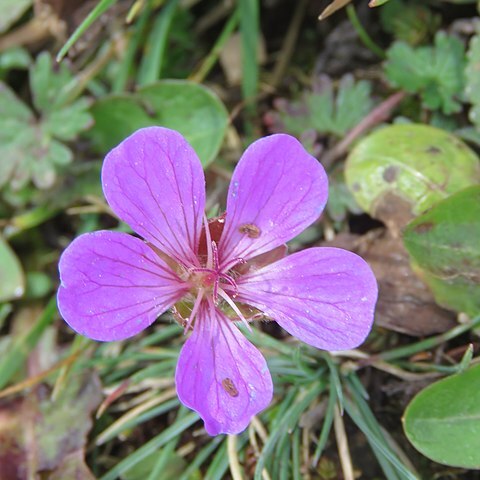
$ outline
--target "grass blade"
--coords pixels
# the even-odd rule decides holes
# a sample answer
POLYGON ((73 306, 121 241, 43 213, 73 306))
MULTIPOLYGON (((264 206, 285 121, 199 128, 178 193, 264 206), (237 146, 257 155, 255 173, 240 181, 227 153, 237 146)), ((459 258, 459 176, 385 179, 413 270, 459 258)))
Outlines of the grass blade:
POLYGON ((112 6, 116 3, 117 0, 101 0, 93 9, 87 16, 84 21, 80 24, 66 42, 58 53, 56 59, 57 62, 60 62, 68 52, 69 50, 93 23, 105 12, 112 6))

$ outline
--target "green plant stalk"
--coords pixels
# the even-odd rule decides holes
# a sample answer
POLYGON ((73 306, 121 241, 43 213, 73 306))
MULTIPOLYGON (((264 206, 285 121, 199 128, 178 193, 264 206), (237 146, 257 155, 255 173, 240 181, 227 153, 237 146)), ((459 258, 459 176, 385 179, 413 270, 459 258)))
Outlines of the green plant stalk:
POLYGON ((172 21, 178 5, 179 0, 169 0, 158 15, 151 32, 146 45, 147 51, 143 56, 138 75, 137 82, 140 87, 150 84, 161 78, 163 63, 168 41, 168 37, 172 21))
POLYGON ((285 413, 282 417, 281 422, 276 428, 271 431, 269 438, 265 444, 256 466, 254 478, 256 480, 262 480, 262 474, 266 463, 274 449, 277 443, 289 430, 294 428, 300 416, 303 412, 311 403, 316 396, 318 396, 325 386, 323 381, 319 381, 312 384, 307 390, 303 390, 298 396, 293 404, 285 413))
POLYGON ((327 406, 319 439, 314 454, 312 465, 315 469, 317 465, 325 447, 329 437, 333 423, 334 410, 337 400, 336 394, 334 389, 330 388, 330 394, 328 400, 327 406))
POLYGON ((292 449, 292 476, 293 480, 301 480, 301 472, 300 449, 300 434, 301 432, 299 427, 297 427, 294 432, 293 436, 292 449))
POLYGON ((193 73, 190 78, 193 81, 201 83, 207 76, 218 60, 220 54, 225 44, 231 36, 238 24, 239 18, 238 10, 235 10, 227 22, 209 54, 204 60, 196 72, 193 73))
POLYGON ((56 57, 56 61, 60 62, 68 52, 69 50, 84 33, 98 18, 112 6, 116 3, 117 0, 101 0, 93 9, 87 16, 84 21, 80 24, 66 42, 58 53, 56 57))
POLYGON ((189 480, 193 477, 193 473, 209 458, 210 458, 221 442, 224 440, 222 436, 217 436, 202 449, 198 452, 193 461, 189 462, 188 466, 182 474, 179 480, 189 480))
MULTIPOLYGON (((206 473, 203 480, 224 480, 226 471, 229 467, 229 462, 227 452, 227 443, 226 438, 212 460, 206 473)), ((238 452, 244 447, 248 440, 248 436, 242 433, 237 439, 237 446, 238 452)))
POLYGON ((135 465, 139 463, 151 454, 176 438, 184 431, 198 420, 198 414, 191 412, 180 420, 178 420, 155 437, 131 454, 122 460, 106 474, 99 479, 102 480, 115 480, 135 465))
POLYGON ((242 64, 243 68, 242 89, 243 96, 248 107, 253 113, 255 110, 254 99, 257 93, 259 76, 257 52, 260 34, 259 17, 259 5, 258 0, 239 0, 238 6, 240 17, 240 24, 242 51, 242 64))
POLYGON ((418 480, 416 476, 403 464, 395 452, 388 447, 388 443, 376 419, 364 398, 363 388, 357 389, 360 382, 356 374, 352 373, 346 379, 352 397, 352 401, 345 399, 345 409, 349 415, 359 428, 365 435, 370 443, 375 454, 386 474, 388 478, 402 478, 408 480, 418 480), (391 467, 395 468, 396 472, 391 471, 391 467))
POLYGON ((365 46, 376 55, 381 59, 385 59, 386 55, 382 48, 377 45, 369 35, 361 23, 356 12, 355 8, 352 4, 348 4, 346 8, 347 14, 349 19, 356 31, 360 39, 365 46))
POLYGON ((127 85, 128 79, 133 63, 135 55, 139 47, 147 22, 150 17, 152 0, 149 0, 147 4, 144 8, 135 24, 134 31, 128 42, 127 48, 119 68, 112 85, 112 93, 119 93, 125 91, 127 85))
MULTIPOLYGON (((161 474, 164 470, 170 458, 174 453, 179 440, 180 440, 180 436, 177 436, 164 447, 159 456, 155 465, 147 479, 148 480, 156 480, 161 478, 161 474)), ((178 421, 185 417, 188 411, 185 406, 181 406, 178 411, 176 420, 178 421)))
POLYGON ((377 356, 383 360, 389 361, 412 355, 421 351, 428 350, 454 338, 480 325, 480 316, 477 316, 468 324, 459 325, 444 333, 404 347, 401 347, 384 352, 377 356))
POLYGON ((174 398, 163 403, 154 408, 143 413, 119 426, 116 428, 111 428, 109 427, 99 434, 95 441, 96 446, 101 445, 113 439, 124 431, 131 429, 151 419, 159 416, 175 408, 179 405, 178 399, 174 398))

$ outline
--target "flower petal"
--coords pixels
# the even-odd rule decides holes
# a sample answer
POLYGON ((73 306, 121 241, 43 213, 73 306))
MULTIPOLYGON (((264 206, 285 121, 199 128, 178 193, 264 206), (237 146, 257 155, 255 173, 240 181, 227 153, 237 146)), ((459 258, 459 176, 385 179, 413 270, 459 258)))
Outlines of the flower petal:
POLYGON ((180 263, 186 265, 197 265, 198 261, 196 256, 202 224, 205 201, 205 181, 202 166, 194 150, 179 133, 169 129, 158 127, 148 127, 137 131, 122 142, 105 157, 102 173, 103 190, 109 204, 116 214, 137 233, 180 263))
POLYGON ((257 140, 247 149, 237 165, 229 188, 227 202, 227 213, 224 230, 219 247, 220 263, 224 267, 236 258, 248 259, 252 257, 271 250, 292 239, 317 219, 325 206, 328 194, 328 180, 322 165, 304 149, 302 145, 293 137, 283 134, 276 134, 257 140))
POLYGON ((294 254, 238 280, 238 294, 236 300, 252 305, 265 313, 280 324, 288 332, 306 343, 325 350, 341 350, 353 348, 362 343, 370 331, 372 326, 377 295, 377 285, 374 275, 367 263, 358 255, 342 249, 325 247, 308 249, 294 254))
POLYGON ((135 335, 153 323, 158 316, 170 307, 184 295, 188 288, 168 266, 142 241, 128 234, 106 231, 83 234, 73 241, 62 255, 59 265, 61 284, 58 291, 58 306, 63 319, 77 332, 95 340, 106 341, 121 340, 135 335))
POLYGON ((244 430, 254 415, 268 406, 272 398, 273 387, 271 377, 265 360, 259 351, 247 340, 233 323, 213 307, 204 302, 198 315, 193 333, 182 348, 176 371, 176 385, 179 398, 188 407, 198 412, 204 421, 207 432, 211 435, 216 435, 221 433, 236 434, 244 430))

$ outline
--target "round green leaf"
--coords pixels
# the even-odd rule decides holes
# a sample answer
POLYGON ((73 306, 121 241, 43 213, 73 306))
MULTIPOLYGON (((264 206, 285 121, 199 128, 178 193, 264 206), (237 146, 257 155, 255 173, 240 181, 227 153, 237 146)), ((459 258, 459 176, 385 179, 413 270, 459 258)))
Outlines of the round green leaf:
POLYGON ((458 192, 443 200, 426 212, 408 224, 404 231, 404 243, 421 276, 430 287, 438 303, 445 307, 475 315, 480 312, 480 245, 478 240, 480 236, 480 185, 476 185, 458 192))
POLYGON ((163 126, 179 131, 191 144, 199 156, 204 166, 208 165, 215 157, 219 150, 228 124, 228 114, 220 99, 210 90, 203 86, 193 82, 176 80, 164 80, 143 88, 131 95, 111 96, 101 99, 94 104, 91 111, 95 120, 95 127, 88 133, 99 153, 104 154, 136 130, 143 127, 155 125, 163 126))
POLYGON ((452 195, 409 223, 404 232, 404 242, 408 251, 419 266, 436 276, 445 278, 460 275, 480 282, 480 184, 465 189, 452 195))
POLYGON ((6 241, 0 235, 0 303, 20 297, 24 292, 24 275, 20 263, 15 254, 6 241))
POLYGON ((427 457, 439 463, 459 467, 474 469, 480 469, 480 365, 476 365, 464 372, 439 381, 422 390, 412 401, 407 408, 403 419, 405 432, 409 440, 417 450, 427 457))
POLYGON ((361 141, 353 150, 347 160, 345 176, 347 183, 359 205, 373 216, 384 206, 381 202, 393 195, 399 197, 411 205, 411 211, 415 214, 421 213, 440 200, 457 191, 480 182, 480 165, 478 157, 467 145, 453 135, 442 130, 425 125, 411 124, 400 124, 385 127, 373 133, 361 141))

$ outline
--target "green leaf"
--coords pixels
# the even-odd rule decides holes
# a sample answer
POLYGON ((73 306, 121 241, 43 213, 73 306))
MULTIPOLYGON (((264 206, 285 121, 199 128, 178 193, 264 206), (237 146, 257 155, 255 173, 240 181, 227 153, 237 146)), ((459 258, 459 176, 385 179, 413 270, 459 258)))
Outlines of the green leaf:
POLYGON ((27 50, 26 50, 21 47, 14 47, 7 50, 0 54, 0 74, 6 72, 12 69, 27 69, 31 63, 31 59, 30 55, 27 50))
POLYGON ((95 128, 90 131, 89 135, 98 151, 104 154, 136 130, 147 126, 158 125, 176 130, 183 134, 197 152, 204 166, 208 165, 215 157, 222 143, 228 122, 228 116, 225 107, 216 95, 205 87, 192 82, 176 80, 164 80, 148 86, 131 95, 113 96, 103 98, 93 105, 91 111, 95 121, 95 128))
POLYGON ((400 0, 391 2, 379 11, 382 27, 389 33, 393 35, 396 39, 404 41, 411 45, 417 45, 424 42, 433 32, 437 31, 441 21, 441 17, 425 6, 416 2, 407 2, 400 0))
POLYGON ((12 25, 32 6, 34 0, 2 0, 0 3, 0 33, 7 31, 10 27, 12 25))
POLYGON ((0 272, 0 303, 18 298, 24 293, 25 281, 23 271, 20 262, 13 251, 5 240, 0 235, 0 263, 1 267, 0 272))
POLYGON ((462 108, 458 100, 463 93, 464 81, 465 54, 462 42, 454 36, 449 36, 441 31, 436 33, 434 46, 425 46, 414 48, 403 42, 395 42, 386 55, 388 59, 385 68, 386 75, 393 86, 401 88, 408 92, 420 94, 425 107, 432 110, 440 109, 446 114, 456 113, 462 108))
POLYGON ((349 156, 347 160, 345 173, 347 184, 359 205, 374 217, 381 211, 387 197, 392 194, 406 202, 414 214, 419 214, 449 195, 467 187, 480 182, 480 165, 478 157, 468 146, 452 134, 430 126, 414 124, 399 124, 385 127, 376 131, 358 143, 349 156))
POLYGON ((63 46, 57 55, 56 60, 58 62, 60 62, 74 44, 95 21, 105 12, 113 5, 118 1, 116 0, 100 0, 94 8, 90 12, 80 25, 76 29, 63 46))
POLYGON ((480 186, 476 185, 456 193, 436 205, 408 225, 404 233, 404 241, 407 249, 419 266, 436 276, 446 278, 461 275, 467 278, 474 278, 480 271, 480 245, 478 241, 480 237, 480 186))
POLYGON ((44 130, 56 138, 66 141, 70 141, 75 139, 79 133, 87 129, 93 124, 93 120, 88 111, 90 103, 87 99, 83 98, 71 104, 54 111, 47 115, 43 120, 44 130))
POLYGON ((18 191, 27 185, 30 180, 40 189, 52 188, 60 168, 73 160, 73 154, 69 148, 57 140, 73 141, 80 132, 88 128, 92 121, 88 110, 89 104, 87 100, 82 98, 68 106, 67 93, 75 82, 64 64, 54 74, 51 58, 46 51, 38 56, 36 63, 30 69, 30 80, 34 104, 40 114, 39 118, 20 100, 8 86, 0 82, 0 114, 3 123, 0 132, 0 156, 5 160, 0 163, 0 188, 6 185, 12 191, 18 191))
POLYGON ((65 102, 65 95, 74 81, 72 75, 65 64, 60 64, 58 68, 54 71, 52 59, 49 53, 43 51, 37 58, 35 63, 30 70, 30 85, 33 97, 33 102, 36 108, 42 112, 49 112, 62 106, 65 102))
POLYGON ((480 246, 478 240, 480 236, 480 186, 476 185, 461 191, 440 202, 408 225, 404 232, 404 243, 416 266, 420 270, 420 274, 429 285, 433 292, 438 303, 448 308, 466 312, 472 315, 480 313, 480 246))
POLYGON ((470 41, 467 56, 467 65, 465 70, 466 82, 465 93, 467 98, 472 105, 469 113, 469 117, 472 123, 480 130, 480 77, 479 73, 480 63, 480 23, 476 22, 476 33, 470 41))
POLYGON ((436 382, 423 390, 414 398, 407 408, 403 419, 405 434, 414 447, 424 455, 438 463, 472 469, 480 469, 480 365, 476 365, 466 371, 436 382))
POLYGON ((373 108, 373 103, 371 97, 371 84, 366 81, 355 81, 352 75, 347 74, 341 78, 336 93, 331 79, 324 74, 317 79, 313 92, 307 92, 302 100, 294 102, 281 101, 276 104, 278 112, 273 113, 273 121, 276 125, 276 129, 286 131, 294 135, 299 136, 312 129, 321 134, 332 134, 340 138, 360 122, 373 108))

